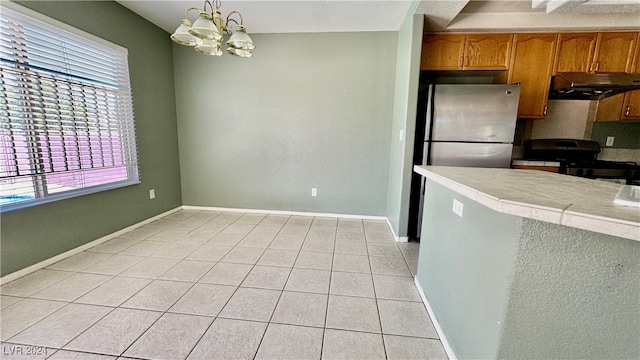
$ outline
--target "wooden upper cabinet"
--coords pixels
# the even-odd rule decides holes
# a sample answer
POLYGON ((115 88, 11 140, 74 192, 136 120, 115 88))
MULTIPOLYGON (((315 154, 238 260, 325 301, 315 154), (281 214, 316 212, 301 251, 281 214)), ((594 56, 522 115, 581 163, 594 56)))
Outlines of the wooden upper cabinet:
POLYGON ((546 114, 549 88, 554 62, 554 56, 556 49, 557 34, 515 34, 508 79, 508 83, 520 82, 520 97, 518 111, 518 118, 532 118, 536 119, 543 118, 546 114))
POLYGON ((624 99, 622 107, 622 112, 620 118, 623 120, 640 120, 640 90, 634 90, 626 93, 624 99))
MULTIPOLYGON (((640 120, 640 90, 636 90, 625 93, 625 95, 622 107, 620 118, 623 120, 640 120)), ((632 73, 636 74, 640 74, 640 44, 637 44, 634 59, 632 66, 632 73)), ((638 34, 637 42, 640 41, 640 32, 638 34)))
POLYGON ((425 35, 423 39, 421 63, 421 70, 460 70, 463 64, 464 45, 465 35, 433 34, 435 35, 425 35))
POLYGON ((510 55, 512 44, 513 34, 473 34, 466 36, 464 55, 464 62, 463 69, 468 70, 507 70, 509 67, 510 55))
POLYGON ((623 105, 625 97, 625 93, 619 94, 602 99, 597 101, 597 108, 595 117, 595 121, 599 122, 612 121, 616 121, 620 120, 621 109, 623 105))
POLYGON ((613 72, 630 72, 637 40, 638 34, 631 32, 622 32, 618 33, 598 33, 598 45, 596 48, 596 53, 594 58, 596 67, 591 70, 594 72, 608 73, 613 72))
POLYGON ((421 70, 508 70, 513 34, 476 34, 462 35, 440 34, 429 34, 424 36, 423 41, 421 64, 421 70))
POLYGON ((630 71, 637 40, 637 33, 629 32, 604 32, 600 33, 563 33, 559 34, 558 45, 556 53, 556 62, 554 73, 571 72, 616 73, 624 73, 630 71))
POLYGON ((589 72, 593 62, 598 33, 562 33, 558 35, 558 46, 556 54, 557 61, 556 62, 554 73, 571 72, 589 72))

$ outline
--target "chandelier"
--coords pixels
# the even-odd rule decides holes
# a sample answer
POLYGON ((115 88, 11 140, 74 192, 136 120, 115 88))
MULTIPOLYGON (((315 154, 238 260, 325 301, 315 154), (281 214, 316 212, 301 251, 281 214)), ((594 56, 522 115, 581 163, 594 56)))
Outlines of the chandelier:
POLYGON ((219 9, 221 4, 220 0, 213 0, 213 3, 208 0, 205 0, 204 5, 202 10, 194 7, 188 8, 185 12, 185 16, 182 20, 181 24, 171 36, 171 39, 176 43, 187 46, 193 46, 195 50, 203 54, 211 56, 222 56, 221 46, 224 33, 230 35, 228 41, 226 41, 226 52, 232 55, 240 57, 252 57, 252 51, 255 47, 251 39, 244 28, 242 15, 237 11, 231 11, 224 22, 219 9), (190 10, 195 10, 199 12, 199 18, 192 24, 188 17, 190 10), (235 23, 235 32, 231 31, 230 22, 235 23), (208 5, 212 13, 207 13, 207 5, 208 5), (239 17, 239 22, 231 16, 239 17))

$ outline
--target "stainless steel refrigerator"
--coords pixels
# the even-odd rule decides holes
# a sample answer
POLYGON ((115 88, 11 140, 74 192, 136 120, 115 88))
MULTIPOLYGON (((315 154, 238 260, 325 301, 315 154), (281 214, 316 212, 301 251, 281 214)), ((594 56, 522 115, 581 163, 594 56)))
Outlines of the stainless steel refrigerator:
MULTIPOLYGON (((418 128, 425 133, 420 156, 414 157, 414 163, 426 165, 503 168, 510 167, 515 130, 520 88, 519 84, 506 85, 498 84, 432 84, 420 94, 421 98, 418 114, 418 128)), ((414 228, 418 237, 420 233, 424 187, 424 180, 420 177, 420 194, 412 194, 412 201, 417 201, 420 196, 418 214, 410 215, 414 222, 408 226, 414 228)), ((415 152, 420 151, 420 146, 416 143, 415 152)))

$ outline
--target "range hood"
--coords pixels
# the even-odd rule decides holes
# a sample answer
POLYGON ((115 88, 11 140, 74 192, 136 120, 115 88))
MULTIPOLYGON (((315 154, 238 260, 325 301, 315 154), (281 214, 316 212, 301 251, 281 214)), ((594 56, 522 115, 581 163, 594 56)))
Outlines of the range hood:
POLYGON ((560 73, 552 78, 549 99, 588 100, 599 100, 611 96, 633 90, 640 90, 640 75, 636 74, 625 74, 621 73, 601 74, 577 73, 560 73))

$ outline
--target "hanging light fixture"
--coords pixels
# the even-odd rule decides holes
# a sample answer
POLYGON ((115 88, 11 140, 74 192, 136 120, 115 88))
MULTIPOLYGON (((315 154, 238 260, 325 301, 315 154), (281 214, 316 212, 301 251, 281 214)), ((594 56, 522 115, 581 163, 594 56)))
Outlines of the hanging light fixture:
POLYGON ((189 8, 185 11, 185 17, 181 22, 181 24, 171 36, 172 40, 180 45, 193 46, 196 51, 203 54, 213 56, 219 56, 223 55, 222 46, 223 34, 229 34, 229 40, 225 43, 227 47, 225 51, 229 54, 240 57, 252 57, 252 51, 255 47, 243 24, 243 16, 237 11, 231 11, 224 22, 219 9, 221 4, 220 0, 213 0, 213 2, 205 0, 203 9, 193 7, 189 8), (188 15, 191 10, 199 11, 199 18, 192 23, 188 18, 188 15), (231 23, 235 23, 235 31, 231 31, 231 23), (231 16, 239 16, 239 22, 231 16), (207 13, 207 4, 211 12, 207 13))

